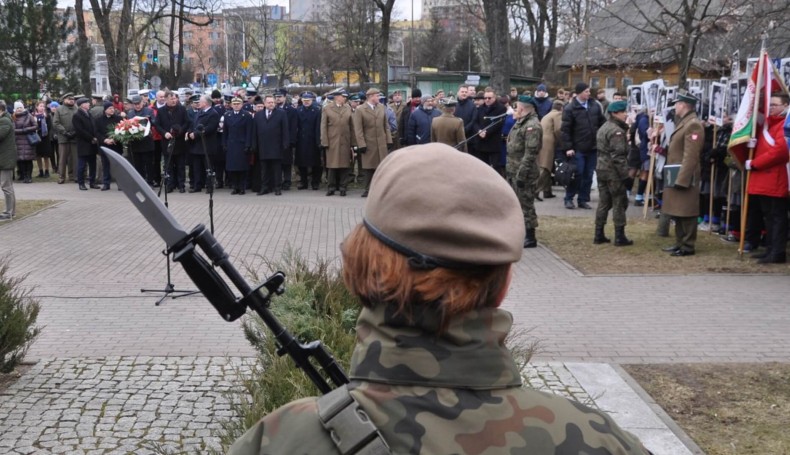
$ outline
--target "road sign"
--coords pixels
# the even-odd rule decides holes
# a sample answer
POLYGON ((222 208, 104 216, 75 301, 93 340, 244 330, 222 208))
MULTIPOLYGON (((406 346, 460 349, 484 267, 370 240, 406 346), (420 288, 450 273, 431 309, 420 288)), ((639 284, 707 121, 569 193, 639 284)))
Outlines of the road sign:
POLYGON ((148 60, 149 56, 145 54, 140 57, 140 61, 144 63, 148 60))
POLYGON ((480 75, 476 75, 470 74, 471 75, 467 75, 466 78, 469 81, 475 81, 479 82, 480 78, 480 75))
POLYGON ((217 79, 218 81, 217 74, 215 73, 208 73, 206 76, 207 84, 212 86, 217 84, 217 79))
POLYGON ((246 76, 245 77, 249 75, 249 74, 248 70, 245 69, 241 71, 242 76, 246 76))
POLYGON ((151 77, 150 80, 151 86, 156 89, 158 89, 161 85, 162 81, 160 77, 155 75, 156 76, 151 77))
POLYGON ((249 61, 245 61, 247 60, 241 62, 241 67, 246 70, 249 66, 249 61))

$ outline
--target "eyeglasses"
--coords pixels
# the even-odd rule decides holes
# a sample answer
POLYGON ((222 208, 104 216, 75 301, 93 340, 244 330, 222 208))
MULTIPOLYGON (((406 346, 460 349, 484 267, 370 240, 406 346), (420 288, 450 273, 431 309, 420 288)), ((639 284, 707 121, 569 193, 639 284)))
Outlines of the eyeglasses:
POLYGON ((496 98, 492 97, 484 97, 484 99, 488 100, 492 100, 496 98))

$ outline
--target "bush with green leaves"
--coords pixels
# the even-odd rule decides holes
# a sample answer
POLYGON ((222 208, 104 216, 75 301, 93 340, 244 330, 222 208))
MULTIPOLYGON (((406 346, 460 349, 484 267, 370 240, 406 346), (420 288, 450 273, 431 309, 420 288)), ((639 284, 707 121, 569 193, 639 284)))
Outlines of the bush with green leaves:
POLYGON ((31 297, 30 290, 23 286, 24 277, 20 278, 11 277, 9 273, 9 261, 3 257, 0 261, 0 373, 10 373, 22 361, 28 349, 40 332, 40 328, 36 327, 36 322, 40 309, 40 304, 31 297))

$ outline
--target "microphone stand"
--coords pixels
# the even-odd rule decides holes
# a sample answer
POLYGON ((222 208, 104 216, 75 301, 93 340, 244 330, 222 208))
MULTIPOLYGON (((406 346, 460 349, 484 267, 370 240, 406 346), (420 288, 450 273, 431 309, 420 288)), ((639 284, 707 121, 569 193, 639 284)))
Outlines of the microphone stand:
POLYGON ((459 150, 467 143, 479 135, 483 132, 496 125, 504 121, 504 117, 508 114, 507 113, 494 117, 484 117, 492 120, 496 120, 485 127, 472 136, 461 142, 455 145, 454 148, 459 149, 459 150))
MULTIPOLYGON (((159 306, 167 298, 175 299, 200 293, 200 291, 194 290, 177 290, 171 280, 171 263, 169 251, 163 250, 166 260, 166 267, 167 281, 164 290, 154 289, 141 289, 141 293, 164 293, 155 303, 155 306, 159 306)), ((164 185, 161 185, 157 193, 157 197, 161 197, 162 192, 162 188, 169 184, 170 176, 169 171, 172 159, 175 142, 175 136, 168 141, 167 150, 168 155, 164 171, 163 179, 164 185)), ((165 207, 169 208, 167 192, 165 190, 164 203, 165 207)))
POLYGON ((200 134, 202 147, 204 155, 206 170, 206 189, 209 195, 209 210, 210 232, 214 233, 213 197, 215 185, 215 174, 213 169, 207 152, 205 140, 205 127, 202 125, 198 125, 195 130, 200 134))

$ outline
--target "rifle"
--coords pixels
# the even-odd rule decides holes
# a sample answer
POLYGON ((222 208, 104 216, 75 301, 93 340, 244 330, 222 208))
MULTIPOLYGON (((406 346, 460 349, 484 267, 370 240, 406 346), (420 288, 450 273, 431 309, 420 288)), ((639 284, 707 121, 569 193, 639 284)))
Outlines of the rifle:
POLYGON ((494 121, 485 127, 480 130, 475 134, 461 142, 455 145, 454 148, 459 149, 467 143, 479 135, 483 132, 505 120, 503 118, 509 114, 505 113, 498 116, 492 117, 484 117, 494 121))
POLYGON ((172 254, 174 262, 179 262, 200 291, 227 322, 234 321, 246 313, 248 307, 258 314, 276 338, 278 356, 289 355, 297 366, 304 372, 322 394, 326 394, 334 388, 349 383, 348 377, 329 351, 317 340, 304 344, 295 339, 269 309, 273 297, 284 292, 285 275, 278 271, 262 283, 253 288, 233 265, 220 243, 204 225, 200 224, 188 233, 179 224, 152 190, 130 164, 118 154, 112 155, 105 147, 105 152, 110 158, 112 174, 122 187, 124 193, 165 241, 167 246, 166 254, 172 254), (238 298, 215 268, 220 268, 242 295, 238 298), (311 359, 316 361, 323 373, 316 368, 311 359), (198 247, 205 256, 198 251, 198 247))

